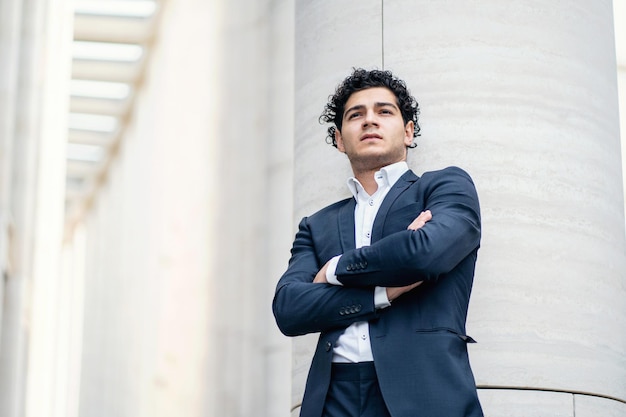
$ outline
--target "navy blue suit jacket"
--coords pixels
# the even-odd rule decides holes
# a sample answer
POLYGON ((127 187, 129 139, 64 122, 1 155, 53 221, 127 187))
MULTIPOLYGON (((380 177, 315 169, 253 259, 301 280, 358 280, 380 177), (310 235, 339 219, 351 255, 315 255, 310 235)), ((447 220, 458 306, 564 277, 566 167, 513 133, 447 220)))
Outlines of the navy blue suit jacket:
POLYGON ((308 377, 300 417, 320 417, 330 380, 333 345, 346 327, 357 321, 369 321, 372 352, 382 394, 392 417, 477 417, 482 415, 468 358, 467 343, 474 340, 466 335, 465 324, 481 233, 479 203, 473 182, 467 173, 455 166, 425 174, 420 178, 409 170, 396 182, 383 201, 374 223, 370 246, 355 249, 354 198, 339 201, 302 220, 294 242, 288 268, 278 283, 273 304, 274 315, 281 332, 290 336, 321 332, 308 377), (404 286, 418 281, 424 283, 393 301, 390 307, 378 310, 374 307, 373 286, 404 286), (329 259, 342 253, 335 273, 343 286, 311 283, 317 272, 329 259), (416 232, 406 228, 420 212, 428 208, 432 213, 432 220, 416 232))

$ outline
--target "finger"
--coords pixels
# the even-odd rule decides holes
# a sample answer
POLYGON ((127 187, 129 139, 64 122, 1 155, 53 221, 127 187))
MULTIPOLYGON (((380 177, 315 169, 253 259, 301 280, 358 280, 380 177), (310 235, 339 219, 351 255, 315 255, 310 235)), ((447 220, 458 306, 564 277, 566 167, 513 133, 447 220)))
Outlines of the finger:
POLYGON ((421 281, 417 282, 412 284, 407 287, 407 291, 411 290, 418 286, 420 283, 421 285, 421 281))
POLYGON ((425 211, 421 212, 416 219, 414 219, 412 223, 406 228, 409 230, 413 230, 413 231, 417 230, 425 225, 425 223, 432 219, 432 214, 429 209, 425 211))
POLYGON ((432 219, 432 214, 429 209, 425 211, 421 212, 419 216, 417 218, 425 223, 432 219))
POLYGON ((408 230, 412 230, 414 231, 419 229, 424 226, 425 222, 422 221, 418 219, 415 219, 407 228, 408 230))
POLYGON ((321 270, 316 275, 313 281, 313 283, 326 283, 326 276, 325 271, 321 270))

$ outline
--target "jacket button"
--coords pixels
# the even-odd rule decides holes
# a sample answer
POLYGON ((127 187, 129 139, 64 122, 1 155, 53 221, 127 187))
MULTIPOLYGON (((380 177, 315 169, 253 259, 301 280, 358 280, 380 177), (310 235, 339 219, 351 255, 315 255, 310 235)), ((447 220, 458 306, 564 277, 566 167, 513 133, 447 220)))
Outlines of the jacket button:
POLYGON ((346 310, 343 308, 341 308, 339 312, 340 315, 344 315, 346 314, 346 310))
POLYGON ((356 312, 360 312, 362 308, 362 307, 360 304, 355 307, 356 312))
POLYGON ((325 349, 327 352, 331 350, 332 346, 331 342, 327 341, 325 347, 325 349))

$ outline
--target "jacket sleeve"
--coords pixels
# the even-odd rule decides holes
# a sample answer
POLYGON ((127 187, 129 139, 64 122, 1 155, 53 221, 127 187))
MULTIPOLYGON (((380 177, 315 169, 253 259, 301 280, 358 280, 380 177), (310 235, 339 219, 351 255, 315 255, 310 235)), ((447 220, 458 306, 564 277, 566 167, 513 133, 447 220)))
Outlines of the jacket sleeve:
POLYGON ((375 242, 370 246, 345 252, 339 261, 336 273, 339 281, 346 287, 367 287, 378 286, 391 287, 408 285, 418 281, 435 279, 448 272, 479 247, 481 232, 479 203, 474 185, 468 174, 455 166, 435 173, 424 174, 420 181, 426 181, 424 204, 432 213, 432 220, 416 231, 403 230, 390 234, 375 242))
POLYGON ((340 286, 312 282, 316 274, 321 267, 318 258, 307 219, 305 218, 300 223, 291 252, 292 253, 287 270, 278 282, 272 306, 274 315, 279 328, 288 337, 346 327, 354 322, 368 320, 376 316, 376 310, 374 304, 374 290, 370 288, 348 288, 340 286))

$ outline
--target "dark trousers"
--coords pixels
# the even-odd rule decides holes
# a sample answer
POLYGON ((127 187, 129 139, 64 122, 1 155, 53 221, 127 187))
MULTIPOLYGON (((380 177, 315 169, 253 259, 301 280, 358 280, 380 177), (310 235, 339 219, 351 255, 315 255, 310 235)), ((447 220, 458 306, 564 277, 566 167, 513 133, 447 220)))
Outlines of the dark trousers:
POLYGON ((323 417, 391 417, 384 402, 379 386, 373 362, 349 364, 332 364, 332 370, 331 381, 324 406, 323 417))

